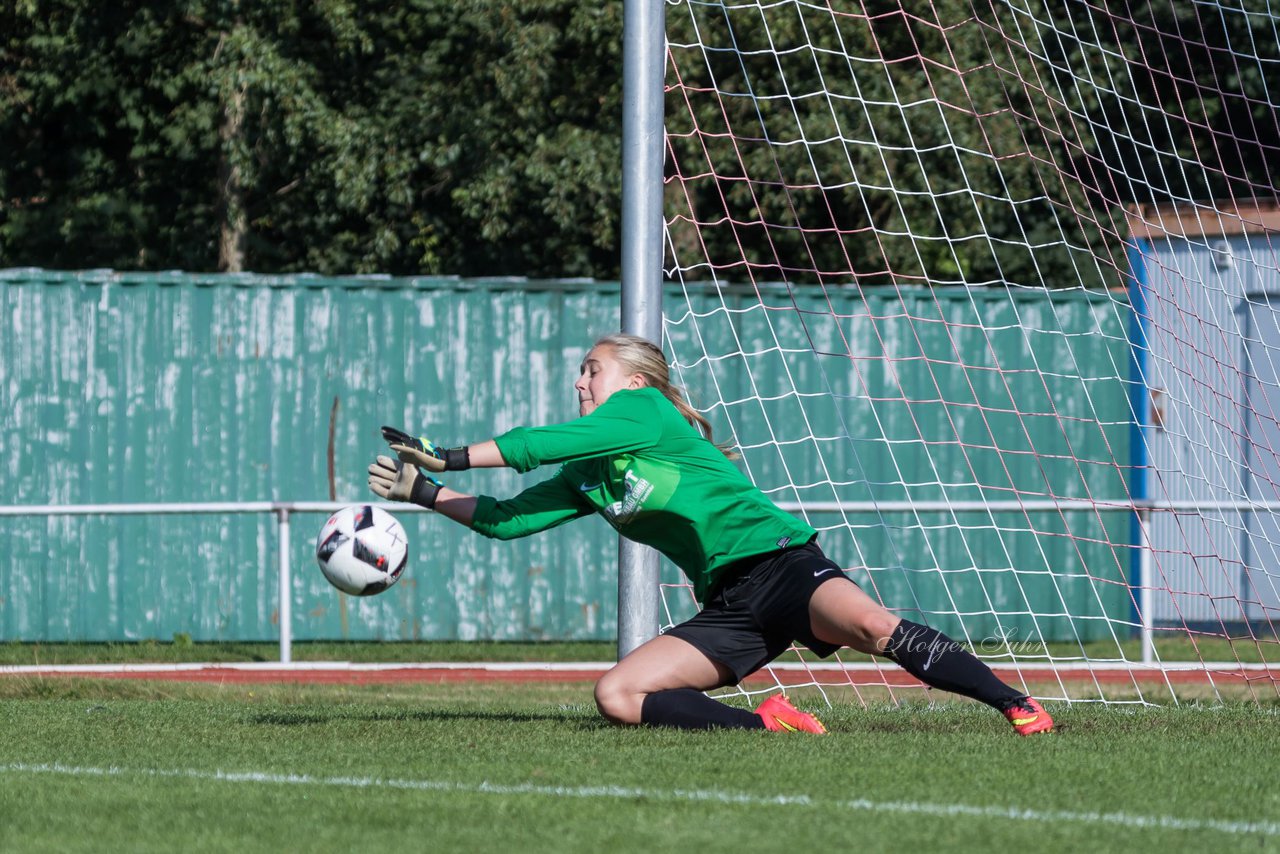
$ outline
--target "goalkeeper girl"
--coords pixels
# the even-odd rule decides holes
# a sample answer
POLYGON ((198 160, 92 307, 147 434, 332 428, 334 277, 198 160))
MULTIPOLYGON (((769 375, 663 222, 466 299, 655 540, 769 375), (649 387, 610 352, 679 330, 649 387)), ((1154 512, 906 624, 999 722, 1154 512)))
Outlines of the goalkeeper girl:
POLYGON ((614 723, 662 725, 693 729, 720 727, 825 732, 817 718, 793 707, 782 694, 769 697, 754 713, 709 698, 704 691, 736 684, 798 642, 824 658, 844 646, 893 661, 927 685, 976 699, 1000 711, 1021 735, 1050 731, 1054 723, 1038 702, 999 680, 987 666, 943 633, 891 614, 864 592, 818 547, 815 528, 778 508, 739 471, 712 441, 710 426, 671 383, 662 350, 642 338, 619 334, 600 338, 583 361, 575 384, 581 417, 559 425, 514 429, 490 441, 448 449, 388 427, 382 430, 397 458, 380 455, 369 469, 369 487, 380 497, 419 504, 489 537, 508 539, 529 535, 593 513, 602 514, 622 536, 652 546, 676 564, 691 581, 702 611, 629 653, 595 684, 595 699, 601 714, 614 723), (432 474, 475 467, 510 467, 524 473, 545 464, 560 464, 556 474, 507 500, 462 494, 443 485, 432 474))

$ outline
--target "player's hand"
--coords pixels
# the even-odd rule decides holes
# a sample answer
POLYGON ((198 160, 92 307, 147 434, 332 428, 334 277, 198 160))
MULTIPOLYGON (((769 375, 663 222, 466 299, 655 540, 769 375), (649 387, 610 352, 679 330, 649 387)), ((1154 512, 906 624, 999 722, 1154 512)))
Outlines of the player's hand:
POLYGON ((446 471, 457 471, 470 469, 470 462, 467 447, 444 449, 424 438, 414 437, 395 428, 384 426, 380 429, 384 438, 402 461, 416 465, 435 473, 446 471))
POLYGON ((433 508, 440 489, 444 486, 439 480, 422 475, 415 466, 380 454, 368 470, 368 486, 376 495, 389 500, 410 502, 426 508, 433 508))

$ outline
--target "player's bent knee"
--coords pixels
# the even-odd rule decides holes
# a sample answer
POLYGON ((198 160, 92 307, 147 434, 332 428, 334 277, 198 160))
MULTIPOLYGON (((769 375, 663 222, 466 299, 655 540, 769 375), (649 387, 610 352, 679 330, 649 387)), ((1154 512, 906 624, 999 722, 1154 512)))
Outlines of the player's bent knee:
POLYGON ((893 633, 900 622, 901 618, 887 611, 883 610, 867 620, 864 631, 871 649, 867 650, 873 654, 878 653, 880 649, 893 633))
POLYGON ((860 652, 873 655, 881 654, 884 645, 900 621, 898 617, 886 611, 880 611, 863 615, 852 628, 853 643, 848 644, 860 652))
POLYGON ((839 632, 838 641, 866 654, 881 654, 884 644, 891 635, 899 622, 900 618, 885 610, 877 608, 860 614, 844 623, 839 632))
POLYGON ((633 725, 641 723, 641 710, 644 696, 616 683, 607 676, 596 682, 594 693, 595 703, 600 714, 612 723, 626 725, 633 725))

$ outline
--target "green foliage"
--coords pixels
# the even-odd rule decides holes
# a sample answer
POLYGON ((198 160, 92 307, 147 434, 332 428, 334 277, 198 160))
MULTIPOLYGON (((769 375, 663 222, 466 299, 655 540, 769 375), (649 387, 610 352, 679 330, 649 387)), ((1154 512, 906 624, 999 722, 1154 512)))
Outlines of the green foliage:
POLYGON ((0 265, 211 270, 218 265, 217 233, 224 220, 242 214, 248 229, 248 266, 267 272, 611 275, 616 269, 621 8, 550 0, 518 4, 483 2, 352 3, 335 0, 316 4, 215 2, 99 4, 82 0, 34 1, 0 12, 0 139, 9 155, 0 166, 0 265), (220 178, 235 170, 235 192, 220 178), (225 132, 233 111, 238 117, 234 133, 225 132))
MULTIPOLYGON (((243 239, 247 268, 270 272, 579 276, 616 277, 619 234, 622 5, 563 0, 454 0, 294 2, 21 0, 0 11, 0 266, 214 270, 220 263, 220 230, 243 239)), ((1274 199, 1278 189, 1271 166, 1280 136, 1265 70, 1280 60, 1271 16, 1196 4, 1130 4, 1122 17, 1097 4, 1066 3, 1052 8, 939 0, 915 15, 890 0, 873 0, 839 17, 807 4, 668 5, 668 212, 680 261, 703 256, 721 278, 884 283, 1119 284, 1126 204, 1165 198, 1274 199)))
POLYGON ((676 98, 668 106, 677 215, 702 227, 675 226, 672 237, 679 258, 705 257, 720 277, 831 283, 1000 284, 1059 287, 1123 285, 1126 206, 1136 202, 1219 198, 1274 199, 1278 189, 1268 163, 1280 147, 1280 128, 1262 70, 1275 65, 1280 50, 1271 16, 1190 4, 1144 4, 1118 12, 1098 4, 971 3, 966 0, 939 0, 918 11, 891 0, 874 0, 842 16, 809 4, 676 6, 667 15, 676 98))
POLYGON ((1092 150, 1077 151, 1071 161, 1090 187, 1102 188, 1121 174, 1150 185, 1157 198, 1200 200, 1235 198, 1242 201, 1273 200, 1280 192, 1280 177, 1272 167, 1280 143, 1274 75, 1265 76, 1280 63, 1280 46, 1273 14, 1248 3, 1224 6, 1143 2, 1133 4, 1125 18, 1112 17, 1105 7, 1068 3, 1053 20, 1037 22, 1042 48, 1066 100, 1062 106, 1077 124, 1091 128, 1098 141, 1092 150), (1077 69, 1073 80, 1067 68, 1077 69))
POLYGON ((1020 228, 1018 203, 1039 194, 1024 146, 1016 161, 1018 140, 1017 125, 1000 105, 1004 94, 988 74, 989 49, 978 36, 967 2, 933 3, 941 27, 905 13, 896 4, 866 3, 867 16, 837 17, 817 8, 782 5, 767 9, 706 7, 674 25, 685 30, 672 41, 691 41, 694 34, 721 52, 719 66, 699 67, 696 56, 674 58, 691 104, 684 118, 693 124, 677 130, 677 163, 698 160, 701 148, 720 181, 691 181, 690 211, 703 222, 726 213, 738 227, 707 230, 732 237, 713 242, 711 265, 732 265, 742 233, 752 251, 747 259, 764 278, 778 277, 798 259, 818 272, 818 282, 851 270, 863 282, 939 283, 992 281, 1007 274, 983 233, 997 237, 1020 228), (706 145, 708 134, 731 134, 746 143, 706 145), (785 177, 787 193, 769 189, 785 177), (977 69, 963 77, 955 69, 977 69))

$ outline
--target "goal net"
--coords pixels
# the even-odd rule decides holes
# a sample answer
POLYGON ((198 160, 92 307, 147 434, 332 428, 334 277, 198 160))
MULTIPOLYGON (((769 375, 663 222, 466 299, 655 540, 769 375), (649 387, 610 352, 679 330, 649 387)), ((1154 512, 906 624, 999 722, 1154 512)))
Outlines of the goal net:
MULTIPOLYGON (((891 610, 962 639, 1008 681, 1050 699, 1143 702, 1278 696, 1280 612, 1280 211, 1273 163, 1280 163, 1280 38, 1273 9, 1263 2, 1118 4, 1070 2, 680 2, 667 4, 665 345, 681 382, 723 438, 733 437, 748 475, 772 498, 816 526, 824 549, 891 610)), ((894 666, 847 653, 823 663, 796 649, 744 692, 798 684, 874 697, 911 698, 921 687, 894 666)), ((682 620, 696 608, 688 587, 673 579, 663 587, 666 621, 682 620)))

